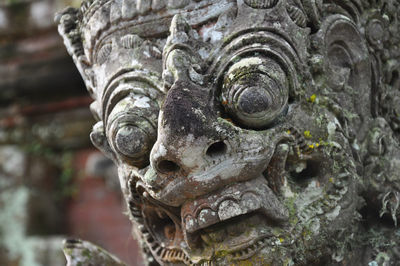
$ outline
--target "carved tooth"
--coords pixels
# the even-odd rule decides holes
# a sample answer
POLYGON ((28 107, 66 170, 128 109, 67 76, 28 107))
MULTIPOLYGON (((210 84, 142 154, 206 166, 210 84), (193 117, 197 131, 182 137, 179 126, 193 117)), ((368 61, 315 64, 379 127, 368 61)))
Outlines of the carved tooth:
POLYGON ((257 196, 252 193, 245 193, 242 197, 240 202, 241 208, 247 212, 258 209, 261 207, 261 203, 257 196))
POLYGON ((219 217, 221 221, 223 221, 237 216, 245 213, 237 203, 231 200, 225 200, 219 205, 218 214, 219 217))
POLYGON ((168 258, 169 254, 169 250, 165 250, 162 254, 163 261, 164 260, 166 260, 168 258))
POLYGON ((144 226, 145 225, 139 225, 138 228, 139 230, 142 234, 146 232, 146 230, 144 226))
POLYGON ((196 219, 195 219, 191 216, 190 215, 185 218, 185 227, 186 231, 190 232, 191 233, 195 231, 198 227, 198 223, 197 223, 196 219))
POLYGON ((164 259, 165 259, 165 258, 167 254, 168 250, 164 248, 161 252, 161 253, 160 257, 164 259))
POLYGON ((141 217, 141 213, 140 212, 132 211, 131 209, 132 216, 135 218, 140 218, 141 217))
POLYGON ((163 249, 163 248, 159 246, 153 251, 159 256, 160 256, 163 249))
POLYGON ((139 205, 138 205, 131 201, 130 203, 129 201, 129 209, 133 212, 140 212, 140 210, 139 205))
POLYGON ((205 208, 199 212, 198 219, 198 223, 201 228, 203 228, 216 223, 219 222, 219 219, 216 212, 208 208, 205 208))

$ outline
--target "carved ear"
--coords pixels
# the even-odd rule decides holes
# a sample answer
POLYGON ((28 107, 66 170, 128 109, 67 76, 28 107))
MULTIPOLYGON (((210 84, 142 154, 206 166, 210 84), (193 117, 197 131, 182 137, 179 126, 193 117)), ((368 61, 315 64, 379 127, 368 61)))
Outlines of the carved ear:
POLYGON ((357 123, 359 117, 368 116, 371 112, 371 97, 372 79, 370 55, 368 49, 365 37, 360 32, 357 25, 350 19, 343 15, 336 14, 327 17, 321 24, 321 28, 316 35, 317 39, 317 46, 323 59, 322 62, 323 77, 318 81, 321 85, 321 89, 326 89, 334 91, 333 101, 341 102, 340 106, 346 106, 347 110, 359 115, 350 117, 342 113, 340 120, 350 125, 346 131, 346 135, 350 138, 354 138, 350 136, 358 133, 352 131, 353 126, 352 123, 357 123))
POLYGON ((322 41, 323 52, 326 59, 326 66, 325 66, 329 84, 331 88, 337 91, 343 90, 347 85, 356 90, 361 95, 366 95, 366 100, 369 101, 369 91, 371 80, 369 54, 365 39, 361 34, 356 26, 351 20, 344 16, 340 15, 332 15, 323 22, 320 32, 318 34, 322 41))
POLYGON ((94 125, 91 133, 90 134, 90 138, 94 146, 104 153, 105 155, 116 163, 117 163, 117 159, 108 142, 104 132, 104 126, 102 120, 94 125))

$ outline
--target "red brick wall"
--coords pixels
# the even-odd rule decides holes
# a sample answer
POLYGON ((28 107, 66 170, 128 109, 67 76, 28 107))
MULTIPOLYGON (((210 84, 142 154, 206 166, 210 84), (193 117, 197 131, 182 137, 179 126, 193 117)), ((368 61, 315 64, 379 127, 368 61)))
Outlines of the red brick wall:
POLYGON ((67 222, 70 236, 79 238, 90 241, 104 248, 118 257, 130 265, 135 266, 143 265, 139 250, 138 244, 131 235, 131 223, 126 215, 122 214, 125 210, 125 204, 120 192, 106 185, 104 178, 83 175, 79 175, 85 167, 88 156, 95 151, 82 151, 76 154, 74 167, 78 175, 76 183, 78 189, 77 193, 69 203, 67 207, 67 222))

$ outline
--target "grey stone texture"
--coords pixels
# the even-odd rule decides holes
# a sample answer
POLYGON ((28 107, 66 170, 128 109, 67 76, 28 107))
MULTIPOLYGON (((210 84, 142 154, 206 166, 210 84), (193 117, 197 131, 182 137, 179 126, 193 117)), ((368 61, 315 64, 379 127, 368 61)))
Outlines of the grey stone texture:
POLYGON ((400 231, 396 228, 400 213, 400 152, 399 139, 400 63, 399 36, 400 2, 395 0, 380 1, 264 0, 203 0, 171 1, 91 0, 84 2, 80 8, 67 8, 56 16, 66 47, 82 76, 93 101, 91 109, 97 121, 91 134, 92 143, 105 153, 118 167, 120 185, 130 211, 131 219, 149 265, 396 265, 399 260, 400 231))

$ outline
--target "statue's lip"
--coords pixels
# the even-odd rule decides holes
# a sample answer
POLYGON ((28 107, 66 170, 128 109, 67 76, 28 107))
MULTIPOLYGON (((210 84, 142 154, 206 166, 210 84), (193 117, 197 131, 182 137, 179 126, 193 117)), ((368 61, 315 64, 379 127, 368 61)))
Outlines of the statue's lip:
MULTIPOLYGON (((268 160, 254 157, 249 161, 228 160, 223 163, 225 167, 229 168, 230 174, 219 163, 219 166, 214 165, 207 169, 207 171, 203 170, 191 174, 168 178, 161 178, 152 167, 147 170, 143 176, 143 178, 148 186, 149 192, 154 198, 163 202, 168 205, 176 207, 186 205, 191 199, 195 198, 195 201, 205 197, 204 195, 210 195, 210 191, 213 187, 217 187, 222 185, 226 187, 233 183, 243 182, 250 178, 243 172, 246 166, 256 163, 259 165, 268 165, 268 160), (154 180, 160 181, 161 183, 152 184, 150 183, 154 180), (196 190, 192 190, 195 186, 196 190)), ((260 175, 264 168, 263 167, 253 168, 250 176, 255 176, 260 175)), ((218 190, 217 192, 211 192, 212 195, 222 190, 218 190)))
POLYGON ((182 206, 181 210, 182 226, 184 233, 192 233, 205 228, 241 215, 245 215, 252 212, 260 211, 271 220, 281 222, 288 219, 288 212, 284 206, 275 195, 269 187, 265 179, 262 175, 257 178, 231 185, 208 195, 187 202, 182 206))
POLYGON ((246 243, 236 247, 230 249, 229 253, 232 255, 234 260, 241 260, 246 259, 252 256, 258 251, 267 245, 269 240, 272 236, 273 235, 263 235, 261 236, 251 240, 246 243))
MULTIPOLYGON (((201 202, 210 195, 220 194, 224 191, 224 187, 229 189, 231 184, 246 184, 248 179, 252 180, 259 175, 260 179, 274 154, 274 149, 271 148, 261 152, 258 150, 251 150, 250 154, 245 156, 232 156, 220 161, 216 160, 211 163, 205 164, 200 167, 191 169, 191 171, 160 176, 152 165, 144 175, 143 178, 152 197, 168 205, 176 207, 185 206, 192 203, 201 202), (212 192, 213 190, 218 192, 212 192)), ((288 135, 285 131, 280 130, 274 139, 274 144, 286 143, 288 141, 292 141, 293 137, 288 135)), ((232 185, 233 192, 242 191, 242 188, 233 189, 237 185, 232 185)), ((263 183, 268 186, 266 179, 263 183)))
POLYGON ((246 241, 246 242, 236 246, 230 247, 229 253, 238 253, 251 246, 257 245, 260 241, 263 242, 267 239, 272 237, 274 235, 270 234, 264 234, 258 237, 250 239, 252 240, 246 241))

